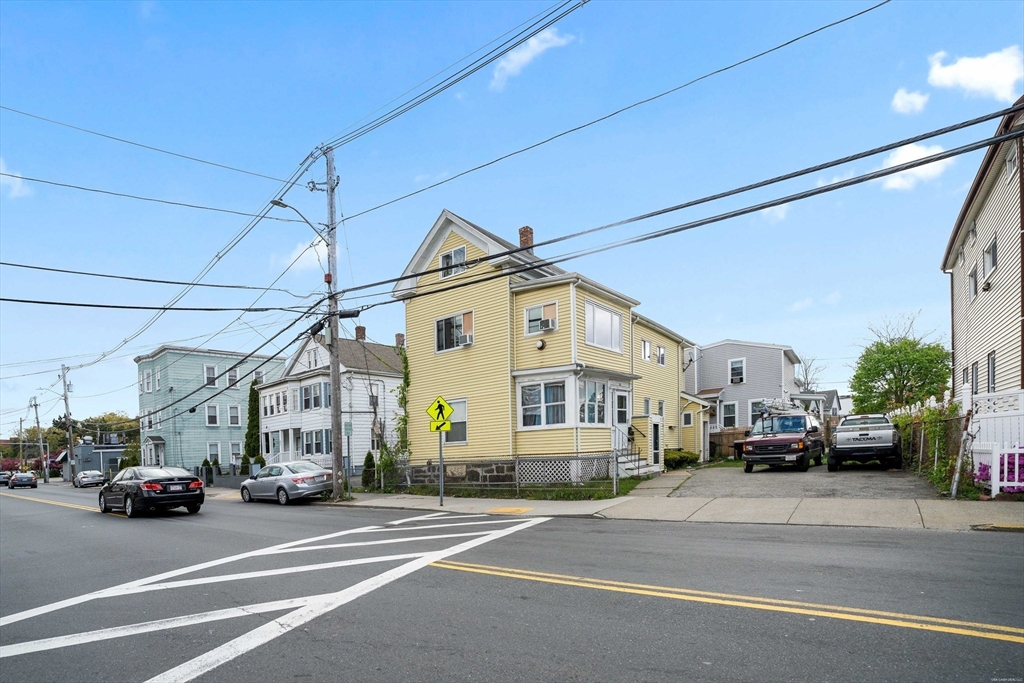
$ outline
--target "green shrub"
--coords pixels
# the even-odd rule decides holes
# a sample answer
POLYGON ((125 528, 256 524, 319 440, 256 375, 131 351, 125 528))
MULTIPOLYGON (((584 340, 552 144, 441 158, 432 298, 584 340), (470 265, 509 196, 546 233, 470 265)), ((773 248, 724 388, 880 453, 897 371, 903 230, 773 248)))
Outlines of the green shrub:
POLYGON ((668 469, 677 469, 697 464, 701 457, 696 453, 673 449, 665 451, 664 460, 665 464, 668 469))
POLYGON ((214 472, 219 476, 223 474, 220 465, 218 458, 214 458, 214 460, 210 463, 210 467, 213 468, 214 472))
POLYGON ((257 454, 253 461, 254 463, 259 465, 261 469, 267 465, 265 459, 261 454, 257 454))
POLYGON ((243 453, 242 458, 240 463, 239 474, 244 475, 249 475, 250 471, 251 463, 247 453, 243 453))
POLYGON ((201 464, 201 467, 206 468, 208 468, 212 466, 210 462, 207 458, 204 458, 204 459, 201 464))
POLYGON ((375 461, 372 452, 368 451, 364 460, 361 482, 363 488, 368 489, 373 488, 375 480, 375 461))

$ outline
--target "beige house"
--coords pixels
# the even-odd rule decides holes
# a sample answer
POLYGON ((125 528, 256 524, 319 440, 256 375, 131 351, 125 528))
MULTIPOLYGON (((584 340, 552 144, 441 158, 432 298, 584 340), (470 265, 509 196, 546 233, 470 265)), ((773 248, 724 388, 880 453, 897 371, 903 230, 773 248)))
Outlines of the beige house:
MULTIPOLYGON (((444 435, 445 462, 497 460, 522 455, 636 452, 651 470, 662 469, 665 448, 679 448, 684 442, 681 426, 682 358, 692 344, 678 334, 634 311, 640 302, 580 274, 546 264, 532 253, 533 230, 521 227, 517 246, 450 212, 444 210, 416 252, 392 294, 406 303, 406 345, 409 368, 408 431, 413 465, 437 458, 438 436, 429 431, 430 416, 424 411, 440 395, 453 407, 452 429, 444 435)), ((689 432, 698 432, 702 423, 690 415, 689 432)), ((703 443, 700 435, 688 434, 689 443, 703 443)))

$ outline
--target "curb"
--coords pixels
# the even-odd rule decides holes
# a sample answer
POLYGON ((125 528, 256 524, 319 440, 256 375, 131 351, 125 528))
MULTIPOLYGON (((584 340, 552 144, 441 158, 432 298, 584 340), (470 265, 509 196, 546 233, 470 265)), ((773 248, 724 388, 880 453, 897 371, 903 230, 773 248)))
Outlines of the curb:
POLYGON ((976 524, 970 526, 971 530, 978 531, 1014 532, 1020 533, 1024 533, 1024 524, 976 524))

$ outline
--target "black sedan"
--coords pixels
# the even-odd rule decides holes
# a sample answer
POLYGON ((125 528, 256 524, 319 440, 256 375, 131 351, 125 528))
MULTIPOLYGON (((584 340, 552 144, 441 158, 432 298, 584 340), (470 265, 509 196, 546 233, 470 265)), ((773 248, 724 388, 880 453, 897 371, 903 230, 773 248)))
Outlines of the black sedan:
POLYGON ((147 510, 168 509, 183 507, 191 514, 198 513, 205 499, 204 486, 202 480, 183 469, 174 467, 133 467, 121 471, 109 482, 100 489, 98 501, 100 511, 105 513, 115 508, 123 509, 127 517, 135 517, 147 510))

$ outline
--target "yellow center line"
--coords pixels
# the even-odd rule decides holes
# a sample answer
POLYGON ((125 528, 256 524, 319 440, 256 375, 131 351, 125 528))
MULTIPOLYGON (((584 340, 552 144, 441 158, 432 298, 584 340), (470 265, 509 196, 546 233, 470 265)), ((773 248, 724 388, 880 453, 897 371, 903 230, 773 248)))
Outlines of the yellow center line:
POLYGON ((1009 634, 1024 634, 1024 629, 991 624, 961 621, 837 606, 690 590, 596 579, 442 560, 430 565, 440 568, 562 585, 712 604, 822 617, 984 638, 1024 644, 1024 636, 1009 634), (977 629, 1009 632, 997 633, 982 631, 977 629))
MULTIPOLYGON (((41 503, 65 507, 99 513, 98 508, 76 504, 50 500, 21 495, 0 492, 0 496, 15 498, 41 503)), ((114 516, 125 517, 125 515, 113 513, 114 516)))

